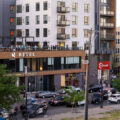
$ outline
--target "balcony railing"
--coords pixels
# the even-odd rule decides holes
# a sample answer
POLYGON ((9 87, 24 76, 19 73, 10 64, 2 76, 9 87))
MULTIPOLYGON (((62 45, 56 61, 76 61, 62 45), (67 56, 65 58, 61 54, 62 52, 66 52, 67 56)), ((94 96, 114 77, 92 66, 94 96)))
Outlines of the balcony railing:
POLYGON ((114 16, 115 15, 114 11, 100 11, 100 15, 107 16, 114 16))
POLYGON ((60 40, 70 39, 70 35, 68 34, 57 34, 57 39, 60 40))
POLYGON ((96 50, 96 54, 114 54, 115 50, 114 52, 114 49, 106 48, 101 48, 101 50, 96 50))
POLYGON ((60 13, 69 13, 70 12, 70 8, 68 7, 57 7, 57 12, 60 13))
POLYGON ((69 26, 70 25, 70 21, 68 20, 62 21, 58 21, 57 19, 57 26, 69 26))
POLYGON ((109 28, 114 28, 114 23, 100 23, 100 27, 109 28))
POLYGON ((115 36, 110 34, 105 34, 107 35, 101 34, 100 36, 101 40, 115 40, 115 36))

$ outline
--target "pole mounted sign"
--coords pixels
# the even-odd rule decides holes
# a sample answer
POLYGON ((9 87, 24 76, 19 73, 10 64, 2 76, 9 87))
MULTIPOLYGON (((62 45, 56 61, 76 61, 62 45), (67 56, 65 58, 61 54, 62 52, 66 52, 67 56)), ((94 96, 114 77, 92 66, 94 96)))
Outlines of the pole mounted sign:
POLYGON ((109 70, 110 68, 110 62, 109 61, 106 61, 102 62, 98 62, 97 65, 97 70, 109 70))

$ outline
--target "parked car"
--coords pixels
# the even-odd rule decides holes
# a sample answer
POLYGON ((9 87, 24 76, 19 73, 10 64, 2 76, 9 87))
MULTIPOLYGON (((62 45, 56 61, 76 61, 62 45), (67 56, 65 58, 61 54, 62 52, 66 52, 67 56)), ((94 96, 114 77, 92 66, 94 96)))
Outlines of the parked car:
POLYGON ((82 91, 81 90, 81 88, 73 86, 72 86, 67 86, 63 87, 60 89, 58 91, 59 94, 65 94, 65 90, 63 89, 70 90, 70 87, 74 90, 76 90, 78 92, 82 91))
POLYGON ((9 120, 9 113, 4 107, 1 111, 0 109, 0 116, 5 119, 7 120, 8 119, 9 120))
POLYGON ((65 104, 64 97, 65 96, 57 96, 54 98, 50 99, 49 104, 52 105, 61 105, 65 104))
POLYGON ((78 101, 77 104, 79 106, 81 106, 85 105, 85 99, 81 101, 78 101))
POLYGON ((31 118, 34 117, 36 117, 38 115, 45 114, 47 112, 47 108, 46 110, 45 105, 41 104, 40 105, 38 104, 32 104, 27 106, 27 112, 26 109, 22 110, 22 114, 25 118, 27 116, 31 118))
POLYGON ((101 101, 101 94, 99 93, 95 93, 94 95, 93 93, 92 102, 93 104, 97 104, 101 103, 102 99, 101 101))
POLYGON ((43 92, 37 93, 35 95, 36 98, 46 98, 55 97, 56 96, 56 92, 44 91, 43 92))
POLYGON ((120 94, 113 94, 108 98, 109 102, 114 103, 120 103, 120 94))
POLYGON ((96 84, 92 86, 88 89, 89 93, 98 92, 102 91, 101 90, 101 85, 100 84, 96 84))

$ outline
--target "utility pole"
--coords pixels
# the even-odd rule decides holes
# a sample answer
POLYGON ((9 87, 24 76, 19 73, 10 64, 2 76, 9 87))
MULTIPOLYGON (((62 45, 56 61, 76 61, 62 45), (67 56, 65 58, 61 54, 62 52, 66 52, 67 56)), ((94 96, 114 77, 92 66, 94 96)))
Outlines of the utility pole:
POLYGON ((86 75, 85 88, 85 109, 84 120, 88 120, 88 87, 89 75, 89 71, 90 61, 91 47, 91 42, 92 34, 92 30, 93 29, 89 30, 89 38, 88 51, 88 64, 86 66, 86 75))

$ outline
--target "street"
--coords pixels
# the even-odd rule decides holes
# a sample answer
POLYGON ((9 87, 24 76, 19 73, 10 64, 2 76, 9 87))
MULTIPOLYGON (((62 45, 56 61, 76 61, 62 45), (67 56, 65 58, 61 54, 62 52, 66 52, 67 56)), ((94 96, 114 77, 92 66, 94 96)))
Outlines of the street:
MULTIPOLYGON (((83 116, 84 110, 84 106, 77 107, 74 109, 76 110, 71 113, 72 109, 71 107, 67 107, 64 105, 62 106, 48 106, 48 110, 46 115, 42 116, 44 115, 40 115, 34 118, 29 118, 29 120, 61 120, 62 118, 71 117, 83 116)), ((109 104, 106 100, 104 103, 104 107, 102 108, 100 108, 100 105, 97 105, 89 104, 89 114, 91 117, 94 113, 94 116, 98 116, 98 113, 102 113, 114 110, 120 109, 119 105, 117 104, 109 104)), ((23 119, 21 114, 18 114, 17 119, 18 120, 25 120, 24 117, 23 119)))

